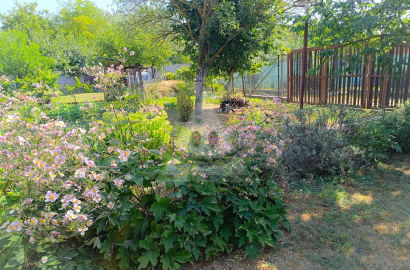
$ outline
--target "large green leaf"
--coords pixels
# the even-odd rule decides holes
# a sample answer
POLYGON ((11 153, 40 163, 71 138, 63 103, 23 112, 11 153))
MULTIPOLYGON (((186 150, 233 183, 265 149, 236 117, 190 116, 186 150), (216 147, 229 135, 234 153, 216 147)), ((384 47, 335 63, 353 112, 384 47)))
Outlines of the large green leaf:
POLYGON ((220 207, 219 206, 215 197, 211 196, 207 196, 201 200, 202 206, 202 211, 204 211, 207 215, 211 215, 210 210, 217 213, 221 211, 220 207))
POLYGON ((165 214, 169 213, 171 210, 170 199, 166 198, 159 198, 161 199, 153 204, 152 205, 150 210, 153 212, 153 215, 156 220, 160 220, 164 218, 165 214))
POLYGON ((258 246, 255 244, 248 244, 245 248, 245 253, 252 261, 255 257, 259 256, 260 252, 258 246))
POLYGON ((141 255, 138 259, 140 263, 138 269, 147 268, 147 266, 151 263, 152 266, 155 266, 158 262, 158 257, 160 256, 160 252, 158 243, 150 236, 148 236, 145 240, 141 240, 139 245, 147 251, 141 255))
POLYGON ((180 267, 181 266, 177 263, 185 263, 189 261, 191 257, 191 255, 185 250, 178 250, 176 248, 172 249, 164 255, 162 256, 161 260, 163 269, 165 270, 172 269, 179 269, 180 267))

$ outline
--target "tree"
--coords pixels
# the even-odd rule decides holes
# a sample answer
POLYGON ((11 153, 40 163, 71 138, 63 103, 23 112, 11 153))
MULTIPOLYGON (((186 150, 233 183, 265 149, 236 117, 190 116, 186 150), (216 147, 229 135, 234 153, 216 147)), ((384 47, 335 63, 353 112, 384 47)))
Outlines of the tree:
POLYGON ((48 11, 44 10, 37 10, 38 5, 36 2, 32 3, 20 3, 17 1, 15 1, 15 6, 12 10, 0 15, 0 20, 2 24, 1 30, 19 30, 26 33, 30 39, 35 37, 37 32, 46 30, 50 28, 52 23, 48 11))
MULTIPOLYGON (((278 20, 284 9, 285 5, 282 0, 254 0, 250 1, 240 0, 225 1, 209 0, 169 0, 166 5, 167 10, 172 29, 181 39, 185 41, 185 51, 192 56, 191 59, 196 58, 197 69, 196 76, 196 92, 195 113, 199 115, 202 113, 203 86, 208 72, 212 65, 218 57, 225 53, 226 57, 220 57, 224 59, 229 58, 230 52, 236 51, 237 62, 247 61, 246 56, 250 47, 250 43, 255 44, 255 40, 263 41, 267 39, 267 36, 271 35, 274 28, 272 23, 278 20), (244 56, 242 59, 238 56, 244 56)), ((233 64, 228 64, 231 69, 233 64)))
MULTIPOLYGON (((410 42, 410 25, 409 20, 410 2, 407 0, 384 0, 380 1, 366 0, 342 0, 338 1, 326 0, 321 4, 314 6, 307 18, 303 16, 299 15, 295 16, 296 31, 301 30, 301 23, 307 19, 311 22, 309 32, 312 37, 311 41, 314 45, 324 47, 330 50, 324 50, 327 54, 332 53, 332 47, 354 46, 358 48, 363 48, 360 53, 364 55, 371 55, 375 60, 377 56, 383 55, 394 46, 400 45, 410 42)), ((392 62, 387 55, 386 57, 377 57, 379 64, 386 67, 392 62)))
POLYGON ((140 15, 134 13, 134 16, 125 16, 121 14, 115 18, 101 34, 97 40, 97 47, 101 62, 109 63, 106 61, 121 61, 124 66, 136 66, 139 77, 140 86, 142 94, 144 95, 144 86, 142 78, 142 71, 143 67, 159 67, 169 62, 168 58, 172 55, 172 47, 169 40, 163 40, 160 44, 154 39, 157 34, 157 29, 155 25, 151 25, 151 27, 146 27, 142 28, 133 18, 140 15), (129 51, 133 51, 133 55, 132 55, 124 61, 118 58, 118 52, 122 51, 124 47, 129 51))
POLYGON ((0 31, 0 53, 0 72, 10 76, 22 78, 26 77, 30 73, 36 72, 37 69, 46 70, 54 67, 54 59, 46 56, 42 53, 38 44, 34 42, 28 42, 28 35, 24 32, 13 30, 9 30, 7 31, 0 31))
POLYGON ((90 39, 95 35, 103 30, 108 23, 108 13, 99 8, 92 2, 88 0, 69 0, 60 3, 61 7, 58 18, 59 27, 63 30, 65 34, 74 36, 79 37, 84 37, 90 39))

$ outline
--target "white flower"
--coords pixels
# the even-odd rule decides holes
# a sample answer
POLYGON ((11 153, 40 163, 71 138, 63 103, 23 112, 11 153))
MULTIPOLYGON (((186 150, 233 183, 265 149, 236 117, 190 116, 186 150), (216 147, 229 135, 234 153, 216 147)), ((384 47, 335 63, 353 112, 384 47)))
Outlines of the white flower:
POLYGON ((82 203, 81 200, 77 199, 78 198, 74 198, 71 200, 74 205, 80 205, 82 203))
POLYGON ((46 263, 48 261, 48 257, 42 257, 41 261, 44 263, 46 263))
POLYGON ((107 206, 109 209, 113 209, 114 207, 114 203, 113 202, 109 202, 107 206))
POLYGON ((71 210, 69 210, 65 215, 65 217, 69 219, 70 221, 75 219, 77 218, 77 214, 73 214, 75 213, 71 210))
POLYGON ((10 224, 9 224, 6 231, 8 232, 17 231, 21 231, 22 227, 22 223, 17 220, 15 220, 10 224))
POLYGON ((33 237, 30 237, 29 242, 32 244, 34 244, 35 240, 33 237))
POLYGON ((84 178, 85 176, 85 170, 83 169, 78 169, 77 171, 76 169, 75 176, 77 178, 84 178))
POLYGON ((89 220, 88 219, 87 224, 88 227, 92 225, 93 224, 93 220, 89 220))
POLYGON ((123 182, 124 182, 124 180, 116 179, 114 181, 114 185, 117 187, 121 187, 123 182))
POLYGON ((26 221, 28 222, 25 222, 29 225, 37 225, 38 224, 38 220, 36 218, 32 218, 26 221))
POLYGON ((49 191, 48 190, 45 196, 46 198, 45 202, 54 202, 58 199, 59 195, 59 194, 49 191))
POLYGON ((75 212, 79 213, 81 210, 81 206, 76 204, 75 203, 74 208, 75 212))

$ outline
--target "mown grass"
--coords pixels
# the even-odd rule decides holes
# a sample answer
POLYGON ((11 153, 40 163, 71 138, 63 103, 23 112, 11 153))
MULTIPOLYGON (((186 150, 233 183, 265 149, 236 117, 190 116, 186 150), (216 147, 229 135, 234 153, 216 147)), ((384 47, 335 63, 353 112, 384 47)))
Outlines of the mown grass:
POLYGON ((300 187, 286 195, 286 201, 288 205, 288 217, 293 227, 291 232, 284 232, 283 239, 279 244, 277 249, 264 249, 260 258, 253 261, 246 260, 242 251, 237 251, 233 254, 217 257, 213 263, 197 263, 187 269, 270 269, 274 270, 285 269, 410 269, 410 155, 396 155, 389 162, 380 164, 377 168, 365 172, 349 179, 345 179, 344 184, 328 183, 320 186, 300 187))
POLYGON ((102 92, 95 92, 93 93, 86 93, 74 94, 75 98, 71 95, 60 96, 55 99, 55 102, 62 103, 84 102, 87 101, 103 101, 104 99, 104 93, 102 92))

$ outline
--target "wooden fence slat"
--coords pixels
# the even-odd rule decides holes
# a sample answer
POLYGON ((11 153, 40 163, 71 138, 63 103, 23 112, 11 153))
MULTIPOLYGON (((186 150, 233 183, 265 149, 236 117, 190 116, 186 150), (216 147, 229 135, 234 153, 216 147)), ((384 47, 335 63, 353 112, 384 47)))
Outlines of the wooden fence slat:
MULTIPOLYGON (((360 53, 363 48, 335 47, 335 54, 329 55, 328 59, 324 59, 321 55, 322 48, 308 48, 307 60, 308 70, 313 70, 306 78, 304 98, 306 103, 315 104, 325 104, 329 103, 342 104, 355 107, 359 106, 363 108, 392 107, 402 103, 409 99, 410 78, 410 45, 404 45, 392 48, 387 54, 391 57, 396 68, 382 68, 378 63, 380 59, 371 59, 370 55, 365 56, 360 53), (356 66, 348 72, 344 71, 353 64, 356 66), (353 58, 359 58, 359 62, 353 62, 353 58)), ((301 79, 301 60, 303 55, 302 50, 294 50, 288 54, 287 61, 287 100, 290 102, 296 102, 300 101, 301 79)))

